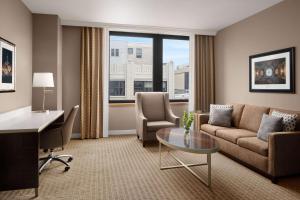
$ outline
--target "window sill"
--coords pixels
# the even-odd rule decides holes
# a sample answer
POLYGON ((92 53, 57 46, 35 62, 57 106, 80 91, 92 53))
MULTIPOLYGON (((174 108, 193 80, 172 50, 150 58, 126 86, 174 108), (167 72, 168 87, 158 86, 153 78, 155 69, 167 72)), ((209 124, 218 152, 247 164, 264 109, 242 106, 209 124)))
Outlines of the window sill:
MULTIPOLYGON (((109 101, 109 106, 112 107, 119 107, 134 106, 135 102, 134 100, 112 100, 114 101, 109 101)), ((170 100, 170 104, 175 105, 182 104, 186 104, 190 101, 182 99, 184 100, 170 100)))

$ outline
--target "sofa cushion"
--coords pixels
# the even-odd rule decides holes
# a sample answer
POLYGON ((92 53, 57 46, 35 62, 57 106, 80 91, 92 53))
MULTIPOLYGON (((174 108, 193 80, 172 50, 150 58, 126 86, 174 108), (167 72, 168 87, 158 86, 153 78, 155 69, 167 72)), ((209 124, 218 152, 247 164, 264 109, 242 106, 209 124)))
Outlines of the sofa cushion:
POLYGON ((290 114, 281 112, 274 110, 271 115, 271 116, 280 117, 282 118, 283 131, 288 132, 294 131, 296 127, 297 121, 297 119, 298 115, 296 114, 290 114))
POLYGON ((233 103, 235 104, 231 104, 233 105, 232 120, 232 126, 236 127, 237 129, 239 126, 239 125, 241 118, 243 110, 245 105, 243 104, 239 104, 233 103))
POLYGON ((259 130, 258 129, 257 137, 262 140, 267 141, 268 141, 268 137, 270 133, 275 132, 283 131, 282 130, 282 122, 283 118, 282 117, 278 117, 270 115, 264 114, 262 118, 262 119, 259 130))
POLYGON ((164 96, 163 93, 145 92, 142 95, 142 108, 144 116, 149 120, 147 121, 161 121, 165 120, 165 109, 164 104, 165 104, 164 100, 164 96))
POLYGON ((256 133, 245 129, 240 129, 233 128, 229 129, 220 129, 216 131, 216 136, 231 142, 236 144, 238 139, 240 138, 247 137, 256 137, 257 134, 256 133))
POLYGON ((245 105, 241 118, 240 125, 239 123, 239 128, 244 129, 246 129, 252 131, 257 132, 259 128, 263 114, 267 114, 269 112, 269 108, 265 107, 250 105, 245 105))
POLYGON ((256 137, 247 137, 243 138, 239 138, 237 141, 237 144, 241 147, 245 148, 252 151, 264 156, 268 156, 268 143, 259 139, 256 137))
POLYGON ((232 108, 228 109, 218 108, 216 108, 211 111, 209 119, 209 124, 218 126, 227 127, 231 127, 232 113, 233 109, 232 108))
POLYGON ((209 117, 210 115, 208 123, 210 124, 211 122, 211 116, 213 116, 214 110, 217 109, 227 109, 232 110, 233 108, 233 106, 232 105, 228 105, 214 104, 210 104, 210 110, 209 117))
POLYGON ((217 126, 209 124, 205 124, 201 125, 200 129, 205 132, 206 132, 211 135, 215 135, 214 136, 216 135, 216 131, 220 129, 228 129, 230 128, 219 126, 217 126))
POLYGON ((162 128, 175 127, 176 125, 176 124, 166 121, 155 121, 151 122, 147 122, 147 129, 150 131, 156 131, 162 128))
POLYGON ((297 120, 296 124, 295 131, 300 131, 300 111, 294 111, 281 109, 275 108, 271 108, 270 110, 270 114, 272 114, 272 112, 276 110, 277 111, 284 113, 291 114, 297 114, 297 120))

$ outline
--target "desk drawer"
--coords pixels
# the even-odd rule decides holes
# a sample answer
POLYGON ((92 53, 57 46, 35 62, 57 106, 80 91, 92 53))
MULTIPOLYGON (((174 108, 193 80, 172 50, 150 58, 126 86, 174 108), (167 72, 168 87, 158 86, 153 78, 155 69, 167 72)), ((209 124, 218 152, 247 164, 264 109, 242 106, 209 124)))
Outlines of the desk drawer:
POLYGON ((11 134, 0 134, 0 158, 1 162, 0 169, 0 190, 19 189, 31 188, 38 187, 38 161, 39 137, 38 133, 17 133, 11 134))

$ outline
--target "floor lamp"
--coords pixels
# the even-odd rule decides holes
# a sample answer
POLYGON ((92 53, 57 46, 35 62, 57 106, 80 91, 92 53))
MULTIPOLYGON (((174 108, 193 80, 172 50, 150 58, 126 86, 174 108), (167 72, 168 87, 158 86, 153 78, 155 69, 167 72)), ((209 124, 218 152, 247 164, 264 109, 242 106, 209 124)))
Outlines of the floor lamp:
POLYGON ((43 88, 43 103, 42 110, 39 112, 48 112, 48 110, 45 110, 45 106, 46 92, 49 92, 53 90, 47 90, 46 88, 50 87, 54 87, 53 73, 34 73, 33 76, 33 87, 38 87, 43 88))

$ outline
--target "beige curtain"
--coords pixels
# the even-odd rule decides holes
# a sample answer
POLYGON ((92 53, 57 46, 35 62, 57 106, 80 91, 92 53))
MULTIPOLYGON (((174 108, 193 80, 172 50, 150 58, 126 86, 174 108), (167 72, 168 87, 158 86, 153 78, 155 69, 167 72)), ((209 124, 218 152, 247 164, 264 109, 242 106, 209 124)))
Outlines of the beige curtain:
POLYGON ((81 46, 81 108, 81 139, 86 139, 103 137, 103 103, 102 99, 103 95, 102 80, 102 51, 103 47, 102 40, 102 28, 82 27, 81 46))
POLYGON ((195 95, 195 110, 200 110, 204 112, 209 111, 209 105, 215 102, 214 67, 214 36, 196 35, 195 38, 195 95))

